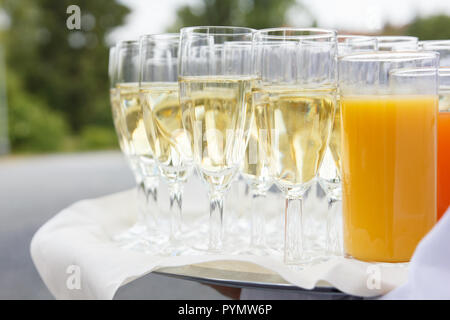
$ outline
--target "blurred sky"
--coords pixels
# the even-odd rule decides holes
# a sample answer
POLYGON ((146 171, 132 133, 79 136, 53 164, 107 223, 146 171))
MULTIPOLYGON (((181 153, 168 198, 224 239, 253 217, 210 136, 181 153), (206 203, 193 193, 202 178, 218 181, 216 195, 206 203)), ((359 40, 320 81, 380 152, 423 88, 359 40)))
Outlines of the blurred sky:
MULTIPOLYGON (((417 15, 426 16, 432 14, 442 13, 450 15, 450 0, 301 0, 300 2, 310 11, 317 21, 320 27, 328 27, 346 31, 377 32, 387 23, 399 26, 407 23, 417 15)), ((127 18, 126 25, 113 31, 109 38, 111 42, 136 37, 142 34, 155 33, 161 33, 176 20, 176 8, 186 4, 194 4, 200 2, 197 0, 117 0, 131 8, 132 12, 127 18)), ((307 17, 294 9, 289 14, 290 25, 299 27, 306 26, 310 23, 307 17)))

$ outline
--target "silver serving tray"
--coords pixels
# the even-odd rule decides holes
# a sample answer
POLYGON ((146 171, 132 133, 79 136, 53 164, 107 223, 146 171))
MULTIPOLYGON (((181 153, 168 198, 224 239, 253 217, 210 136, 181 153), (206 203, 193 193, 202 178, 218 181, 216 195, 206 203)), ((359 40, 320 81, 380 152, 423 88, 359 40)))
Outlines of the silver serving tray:
POLYGON ((311 290, 304 289, 287 282, 277 274, 257 266, 253 265, 248 269, 249 264, 223 261, 222 262, 208 263, 175 267, 164 267, 152 272, 155 274, 186 280, 215 285, 242 288, 254 288, 274 290, 288 290, 297 291, 314 295, 322 295, 338 298, 353 298, 353 296, 348 295, 325 283, 319 283, 317 287, 311 290))

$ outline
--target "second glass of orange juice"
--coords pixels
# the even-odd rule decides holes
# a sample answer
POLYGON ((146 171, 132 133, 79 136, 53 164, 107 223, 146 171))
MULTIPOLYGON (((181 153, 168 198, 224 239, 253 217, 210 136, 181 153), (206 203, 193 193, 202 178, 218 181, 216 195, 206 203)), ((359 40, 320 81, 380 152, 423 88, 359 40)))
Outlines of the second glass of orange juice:
MULTIPOLYGON (((439 69, 439 105, 438 128, 438 161, 437 180, 438 184, 437 211, 438 219, 441 218, 450 206, 450 67, 444 67, 439 69)), ((448 51, 449 53, 448 58, 450 58, 450 44, 449 42, 448 51)))

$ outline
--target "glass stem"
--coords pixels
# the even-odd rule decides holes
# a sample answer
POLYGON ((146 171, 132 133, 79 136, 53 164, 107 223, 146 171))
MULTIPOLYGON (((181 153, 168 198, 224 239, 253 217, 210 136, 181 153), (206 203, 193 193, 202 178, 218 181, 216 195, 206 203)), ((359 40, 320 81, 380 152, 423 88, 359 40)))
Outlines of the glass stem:
POLYGON ((265 193, 259 192, 254 190, 251 194, 252 195, 251 206, 251 247, 265 247, 265 220, 264 209, 262 206, 264 202, 265 197, 265 193))
POLYGON ((146 207, 144 212, 144 216, 145 222, 148 227, 152 228, 156 227, 157 223, 157 219, 159 211, 158 200, 158 194, 157 192, 159 184, 159 176, 144 176, 144 181, 146 196, 146 207))
POLYGON ((326 230, 327 231, 326 238, 326 248, 328 253, 332 255, 342 256, 344 252, 343 247, 343 223, 341 206, 342 202, 334 197, 328 197, 327 227, 326 230))
POLYGON ((210 194, 210 210, 209 233, 209 250, 216 252, 221 251, 223 247, 223 203, 224 197, 223 193, 219 192, 215 192, 210 194))
POLYGON ((284 260, 285 264, 296 264, 301 263, 304 255, 303 248, 304 244, 303 233, 302 208, 302 197, 296 197, 286 196, 285 219, 285 237, 284 260))
POLYGON ((178 239, 181 233, 182 219, 182 200, 183 188, 182 184, 178 183, 172 183, 167 187, 169 188, 170 200, 170 241, 174 241, 178 239))
POLYGON ((137 198, 137 206, 138 210, 137 223, 140 224, 145 224, 145 215, 147 200, 146 189, 143 180, 139 180, 141 181, 137 181, 137 194, 136 192, 137 198))

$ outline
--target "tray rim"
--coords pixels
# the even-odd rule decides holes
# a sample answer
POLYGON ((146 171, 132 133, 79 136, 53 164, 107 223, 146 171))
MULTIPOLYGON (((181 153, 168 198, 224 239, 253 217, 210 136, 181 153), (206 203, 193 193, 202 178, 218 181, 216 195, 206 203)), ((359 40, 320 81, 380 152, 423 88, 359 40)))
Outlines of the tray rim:
MULTIPOLYGON (((184 265, 186 266, 168 267, 163 267, 153 271, 152 273, 173 278, 197 282, 205 284, 217 285, 230 287, 241 288, 266 289, 271 290, 284 290, 295 291, 319 295, 330 295, 342 297, 356 297, 345 293, 331 286, 320 285, 312 289, 305 289, 286 282, 278 282, 250 281, 245 281, 236 279, 236 274, 245 274, 245 272, 230 270, 220 270, 212 268, 194 265, 184 265), (213 276, 205 277, 201 277, 193 274, 196 269, 205 269, 216 275, 213 276), (228 279, 223 278, 218 274, 221 272, 229 275, 228 279)), ((251 273, 254 275, 266 276, 263 273, 251 273)), ((284 280, 280 277, 282 281, 284 280)))

